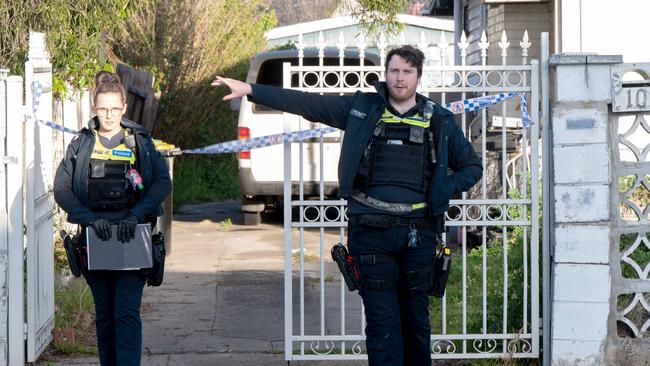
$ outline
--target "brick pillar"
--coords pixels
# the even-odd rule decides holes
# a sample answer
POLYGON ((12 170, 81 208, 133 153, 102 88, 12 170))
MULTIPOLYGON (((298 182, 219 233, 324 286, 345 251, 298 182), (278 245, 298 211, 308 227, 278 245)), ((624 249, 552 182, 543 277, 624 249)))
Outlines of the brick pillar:
POLYGON ((605 348, 610 310, 610 294, 611 282, 609 262, 610 232, 610 168, 608 137, 608 106, 611 102, 610 91, 610 64, 622 62, 622 56, 605 56, 578 54, 559 54, 551 56, 550 65, 554 72, 551 83, 554 87, 551 116, 553 128, 552 144, 553 168, 552 194, 553 236, 551 247, 553 253, 552 274, 551 365, 605 365, 605 348))

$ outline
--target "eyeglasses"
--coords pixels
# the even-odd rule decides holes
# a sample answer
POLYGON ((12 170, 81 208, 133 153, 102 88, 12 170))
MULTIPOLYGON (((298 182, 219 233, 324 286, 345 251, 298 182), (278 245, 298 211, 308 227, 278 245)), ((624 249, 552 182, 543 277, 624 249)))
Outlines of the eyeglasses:
POLYGON ((123 108, 124 107, 119 108, 115 107, 113 108, 97 107, 99 108, 95 108, 97 115, 101 115, 108 116, 106 115, 114 116, 112 117, 117 116, 122 112, 123 108))

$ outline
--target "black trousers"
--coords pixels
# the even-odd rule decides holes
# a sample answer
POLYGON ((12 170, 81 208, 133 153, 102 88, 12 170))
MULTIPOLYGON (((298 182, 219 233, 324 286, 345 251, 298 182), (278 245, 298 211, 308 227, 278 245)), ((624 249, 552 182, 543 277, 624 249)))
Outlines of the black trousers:
POLYGON ((140 309, 145 279, 140 270, 120 271, 96 270, 85 273, 86 280, 92 292, 95 305, 96 319, 97 340, 100 362, 102 366, 139 366, 141 359, 142 337, 142 325, 140 315, 140 309))
POLYGON ((426 229, 418 230, 418 243, 416 247, 408 247, 410 228, 406 226, 379 228, 352 224, 349 228, 348 247, 351 255, 359 256, 363 255, 380 254, 384 259, 375 263, 361 266, 361 274, 365 286, 359 291, 365 308, 366 324, 366 343, 370 366, 431 366, 429 311, 429 301, 427 291, 429 280, 427 273, 430 271, 436 245, 434 232, 426 229))

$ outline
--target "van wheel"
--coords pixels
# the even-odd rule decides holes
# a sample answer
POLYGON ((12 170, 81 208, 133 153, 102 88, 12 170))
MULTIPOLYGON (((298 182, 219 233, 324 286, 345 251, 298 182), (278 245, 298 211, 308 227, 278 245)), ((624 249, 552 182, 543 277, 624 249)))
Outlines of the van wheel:
POLYGON ((261 224, 261 213, 259 212, 243 212, 243 224, 246 225, 252 226, 261 224))

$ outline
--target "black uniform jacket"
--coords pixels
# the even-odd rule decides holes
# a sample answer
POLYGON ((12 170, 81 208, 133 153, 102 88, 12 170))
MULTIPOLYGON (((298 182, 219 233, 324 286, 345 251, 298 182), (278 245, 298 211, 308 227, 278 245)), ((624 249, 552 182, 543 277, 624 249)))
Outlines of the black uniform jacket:
MULTIPOLYGON (((57 169, 54 182, 54 198, 57 203, 68 215, 69 222, 86 226, 98 218, 88 207, 88 200, 87 183, 89 175, 90 159, 95 142, 95 135, 92 130, 97 128, 99 122, 95 116, 88 122, 88 128, 83 128, 68 146, 65 156, 57 169)), ((159 152, 156 150, 150 134, 144 127, 123 117, 121 123, 122 127, 131 130, 136 139, 137 160, 136 165, 142 178, 144 187, 141 193, 139 201, 129 211, 142 222, 149 221, 162 214, 162 203, 172 190, 172 184, 168 169, 159 152)))
MULTIPOLYGON (((339 184, 339 194, 341 198, 349 198, 353 190, 353 183, 358 171, 365 148, 369 144, 374 128, 381 117, 388 103, 386 98, 387 92, 385 82, 379 82, 375 84, 376 93, 357 92, 351 96, 322 95, 256 84, 252 84, 252 95, 248 98, 253 102, 265 105, 275 109, 299 115, 313 122, 320 122, 345 131, 338 168, 339 184)), ((435 103, 431 127, 436 140, 437 160, 431 185, 428 192, 429 212, 430 216, 439 216, 449 208, 449 200, 453 194, 467 190, 480 180, 482 173, 482 163, 468 141, 455 123, 451 112, 435 103), (447 167, 453 171, 452 175, 447 175, 447 167)), ((417 93, 416 98, 427 98, 417 93)))

